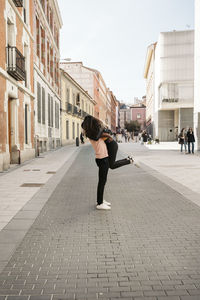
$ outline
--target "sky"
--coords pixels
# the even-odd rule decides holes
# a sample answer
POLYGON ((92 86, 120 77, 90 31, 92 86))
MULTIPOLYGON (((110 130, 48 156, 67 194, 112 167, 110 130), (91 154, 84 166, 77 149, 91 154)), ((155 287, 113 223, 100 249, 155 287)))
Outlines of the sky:
POLYGON ((61 59, 69 58, 73 61, 82 61, 85 66, 97 69, 102 75, 107 85, 113 92, 118 100, 128 103, 133 103, 134 97, 141 97, 145 95, 145 80, 143 77, 144 66, 147 48, 151 44, 157 41, 160 32, 179 30, 183 30, 194 29, 194 0, 58 0, 63 23, 61 31, 60 43, 61 51, 61 59))

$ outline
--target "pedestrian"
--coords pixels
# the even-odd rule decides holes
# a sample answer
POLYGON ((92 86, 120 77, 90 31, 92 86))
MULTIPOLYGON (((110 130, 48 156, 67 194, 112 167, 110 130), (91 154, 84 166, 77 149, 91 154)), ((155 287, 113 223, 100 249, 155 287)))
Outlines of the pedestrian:
POLYGON ((130 157, 121 160, 115 161, 116 157, 118 148, 118 144, 108 133, 103 131, 104 129, 103 123, 99 120, 91 116, 86 116, 81 126, 84 130, 86 137, 88 137, 91 144, 95 152, 96 159, 96 163, 99 169, 98 183, 97 190, 97 204, 96 208, 98 209, 109 210, 111 204, 103 199, 104 190, 107 179, 107 176, 109 168, 114 169, 133 163, 133 159, 130 157))
POLYGON ((191 126, 187 132, 188 144, 188 152, 190 155, 191 151, 192 150, 192 154, 194 154, 194 147, 195 139, 193 129, 192 130, 191 126), (192 145, 192 148, 191 150, 190 145, 192 145))
POLYGON ((127 142, 128 136, 126 132, 124 134, 125 142, 127 142))
POLYGON ((147 132, 144 130, 142 133, 142 135, 143 143, 146 144, 148 137, 147 132))
POLYGON ((182 129, 178 137, 179 139, 179 143, 181 146, 181 150, 179 151, 183 152, 183 144, 184 146, 185 152, 186 154, 187 148, 187 139, 188 141, 187 134, 185 128, 182 128, 182 129))
POLYGON ((138 131, 135 131, 134 134, 136 144, 138 141, 138 131))
POLYGON ((81 144, 84 144, 84 137, 82 131, 80 135, 81 144))

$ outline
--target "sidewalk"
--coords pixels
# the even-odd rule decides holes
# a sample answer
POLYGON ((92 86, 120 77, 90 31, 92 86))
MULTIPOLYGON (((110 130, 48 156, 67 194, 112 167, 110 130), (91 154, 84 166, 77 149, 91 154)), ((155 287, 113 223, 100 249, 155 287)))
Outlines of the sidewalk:
MULTIPOLYGON (((46 185, 53 184, 55 179, 59 182, 38 216, 15 251, 10 251, 11 233, 14 240, 23 223, 10 222, 3 230, 7 239, 0 247, 0 263, 6 251, 11 253, 0 275, 0 300, 117 300, 121 299, 130 300, 200 300, 200 208, 168 186, 141 168, 131 165, 109 171, 108 180, 105 192, 105 199, 112 203, 112 209, 108 211, 100 211, 95 209, 96 200, 97 170, 92 152, 91 146, 82 147, 68 171, 63 165, 63 174, 56 179, 59 172, 53 176, 46 185), (5 248, 4 254, 2 250, 3 244, 5 248)), ((135 147, 134 152, 144 156, 149 156, 150 151, 144 147, 135 147)), ((35 201, 41 201, 44 195, 42 187, 35 201)), ((22 210, 25 216, 27 212, 22 210)))
POLYGON ((195 203, 200 206, 200 186, 199 182, 200 166, 200 158, 198 154, 193 155, 185 154, 180 152, 180 145, 175 142, 170 143, 165 143, 149 145, 144 146, 138 143, 124 143, 119 145, 119 149, 128 155, 132 155, 135 159, 136 164, 141 167, 160 180, 172 187, 177 191, 195 203))
POLYGON ((0 174, 0 232, 9 222, 28 202, 49 180, 68 160, 70 160, 73 154, 78 151, 77 147, 70 145, 51 152, 47 152, 29 162, 24 163, 24 164, 13 169, 6 173, 6 172, 0 174))

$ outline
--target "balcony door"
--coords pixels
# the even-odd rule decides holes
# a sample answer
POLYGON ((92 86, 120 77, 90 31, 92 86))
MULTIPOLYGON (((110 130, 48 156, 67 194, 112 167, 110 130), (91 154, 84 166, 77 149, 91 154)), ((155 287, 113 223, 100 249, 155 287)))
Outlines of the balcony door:
POLYGON ((13 118, 14 114, 14 110, 13 112, 14 106, 13 99, 9 98, 8 101, 8 141, 10 157, 10 163, 14 162, 13 161, 12 157, 13 147, 15 144, 15 135, 14 122, 13 118))

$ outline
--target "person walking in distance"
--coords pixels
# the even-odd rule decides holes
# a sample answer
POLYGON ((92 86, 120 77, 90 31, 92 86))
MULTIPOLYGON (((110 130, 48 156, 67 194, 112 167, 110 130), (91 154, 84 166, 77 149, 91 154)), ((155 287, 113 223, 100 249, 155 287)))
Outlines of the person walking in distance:
POLYGON ((187 132, 188 144, 188 152, 190 155, 191 151, 190 145, 192 145, 192 154, 194 154, 194 147, 195 139, 193 129, 192 130, 191 126, 187 132))
POLYGON ((188 137, 187 139, 187 134, 184 127, 183 129, 182 127, 182 129, 179 135, 179 143, 181 146, 181 153, 183 150, 183 146, 184 144, 185 154, 187 150, 187 141, 188 137))
POLYGON ((83 129, 86 136, 89 140, 95 152, 96 159, 95 160, 98 167, 99 168, 97 192, 97 204, 96 208, 98 209, 109 210, 111 204, 103 199, 104 190, 107 179, 107 176, 109 168, 115 169, 124 165, 129 165, 127 164, 133 163, 133 159, 130 157, 115 162, 118 146, 118 145, 107 132, 104 132, 104 127, 101 121, 91 116, 86 116, 81 126, 83 129))

